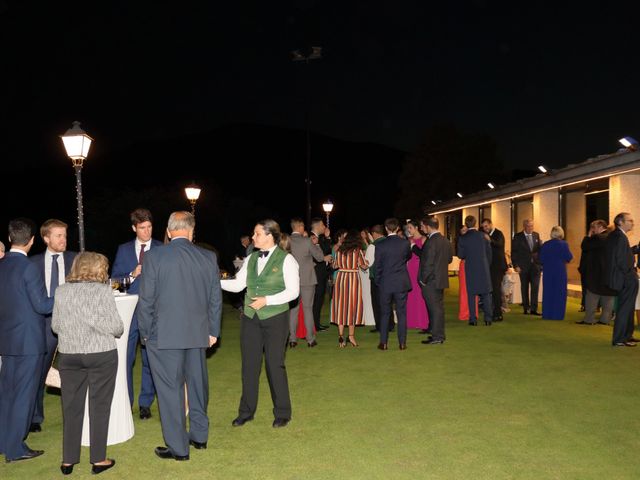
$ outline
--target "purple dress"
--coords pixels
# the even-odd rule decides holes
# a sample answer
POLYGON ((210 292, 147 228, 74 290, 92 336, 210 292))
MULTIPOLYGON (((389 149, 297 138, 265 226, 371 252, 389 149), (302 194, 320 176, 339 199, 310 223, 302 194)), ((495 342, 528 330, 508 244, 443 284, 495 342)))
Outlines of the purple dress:
MULTIPOLYGON (((407 328, 427 329, 429 325, 429 319, 425 303, 418 280, 418 275, 420 260, 416 254, 412 253, 411 259, 407 262, 407 267, 411 281, 412 289, 408 294, 407 305, 407 328)), ((419 248, 423 247, 425 241, 421 238, 417 238, 414 242, 419 248)))

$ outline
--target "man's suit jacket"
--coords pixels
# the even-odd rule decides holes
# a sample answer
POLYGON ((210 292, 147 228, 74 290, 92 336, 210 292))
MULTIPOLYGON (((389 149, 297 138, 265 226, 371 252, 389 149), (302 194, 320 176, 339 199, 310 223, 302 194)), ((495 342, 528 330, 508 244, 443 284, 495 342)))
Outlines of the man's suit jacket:
POLYGON ((491 263, 490 267, 492 272, 500 273, 504 274, 507 270, 507 264, 505 254, 505 238, 503 233, 499 229, 494 229, 490 236, 492 255, 491 263))
POLYGON ((582 253, 580 263, 580 272, 582 276, 585 287, 591 292, 598 295, 614 296, 618 293, 607 286, 607 269, 606 246, 606 241, 608 234, 606 231, 599 234, 585 237, 581 244, 582 253))
MULTIPOLYGON (((123 277, 127 276, 135 269, 138 264, 138 257, 136 256, 135 239, 119 246, 116 255, 111 271, 111 277, 123 277)), ((131 284, 128 290, 128 294, 136 294, 139 292, 140 284, 140 277, 136 277, 131 284)), ((163 246, 163 243, 155 239, 151 239, 151 248, 145 251, 145 255, 155 248, 163 246)))
POLYGON ((512 251, 511 258, 513 267, 519 267, 524 272, 528 272, 531 268, 540 269, 538 258, 539 250, 542 243, 539 234, 536 232, 532 232, 533 245, 533 249, 530 249, 524 232, 522 231, 515 234, 512 243, 512 251))
POLYGON ((374 265, 376 265, 375 282, 381 292, 388 293, 398 293, 410 291, 412 287, 407 268, 407 263, 410 259, 412 254, 409 241, 394 235, 389 235, 385 241, 376 244, 374 265))
MULTIPOLYGON (((314 258, 316 275, 318 283, 325 281, 328 276, 330 269, 329 265, 324 260, 316 262, 314 258)), ((319 236, 312 232, 311 235, 315 236, 318 240, 318 244, 323 254, 323 257, 327 255, 331 255, 332 249, 331 240, 324 235, 319 236)))
POLYGON ((53 307, 53 298, 48 298, 44 283, 36 265, 29 260, 25 255, 9 251, 0 262, 0 355, 29 355, 44 354, 46 350, 45 324, 44 316, 51 314, 53 307))
POLYGON ((448 266, 451 262, 453 257, 453 249, 451 244, 448 239, 439 232, 434 232, 427 240, 421 251, 420 258, 420 264, 418 277, 418 281, 423 285, 437 289, 444 289, 449 287, 449 283, 448 266))
POLYGON ((490 241, 486 239, 485 234, 475 229, 469 229, 465 234, 460 236, 458 242, 458 257, 465 261, 465 269, 466 287, 469 294, 484 294, 492 291, 492 286, 490 274, 490 267, 492 254, 490 241))
POLYGON ((317 284, 317 278, 315 269, 314 260, 319 262, 324 260, 324 255, 319 245, 314 245, 310 238, 302 236, 301 234, 293 233, 290 237, 291 253, 298 263, 299 267, 300 286, 312 286, 317 284))
POLYGON ((137 312, 140 335, 144 342, 154 341, 158 349, 177 349, 208 348, 209 336, 219 337, 220 331, 222 300, 219 270, 215 253, 197 246, 185 238, 178 238, 165 245, 150 249, 144 256, 137 312))
MULTIPOLYGON (((45 277, 45 252, 30 257, 30 260, 37 266, 39 271, 46 290, 47 283, 45 277)), ((78 252, 66 251, 62 253, 63 257, 65 272, 65 277, 70 273, 73 262, 78 252)))
POLYGON ((638 277, 634 265, 634 253, 637 253, 638 247, 631 248, 627 235, 617 226, 607 237, 605 246, 606 250, 606 285, 610 288, 619 292, 623 287, 626 278, 633 276, 638 277))

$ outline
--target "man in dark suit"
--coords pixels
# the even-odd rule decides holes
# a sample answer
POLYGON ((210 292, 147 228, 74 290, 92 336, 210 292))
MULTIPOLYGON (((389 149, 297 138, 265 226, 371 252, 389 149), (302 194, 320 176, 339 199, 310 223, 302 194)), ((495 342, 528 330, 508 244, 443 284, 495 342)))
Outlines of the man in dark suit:
POLYGON ((390 218, 385 221, 385 228, 387 232, 387 239, 376 246, 374 264, 376 265, 375 282, 379 289, 380 299, 380 310, 381 320, 379 349, 387 350, 389 319, 391 315, 392 302, 395 302, 398 321, 397 329, 398 331, 399 349, 406 350, 407 324, 407 299, 408 293, 411 289, 411 284, 406 264, 412 256, 409 242, 405 239, 398 237, 397 232, 400 224, 397 218, 390 218))
MULTIPOLYGON (((152 238, 152 216, 150 210, 139 208, 130 213, 131 227, 137 238, 119 246, 116 255, 112 269, 112 278, 130 277, 131 284, 128 290, 128 294, 138 294, 140 286, 140 280, 142 273, 142 262, 145 255, 152 248, 160 247, 162 243, 152 238)), ((146 349, 141 347, 142 367, 141 387, 138 401, 140 418, 144 420, 151 417, 150 407, 155 397, 155 389, 150 370, 146 349)), ((140 335, 138 325, 137 308, 132 318, 129 333, 127 352, 127 375, 129 398, 132 407, 134 400, 133 377, 133 367, 135 362, 140 335)))
POLYGON ((538 311, 538 295, 539 289, 541 268, 538 259, 539 250, 542 243, 539 234, 533 230, 534 224, 532 220, 526 219, 523 223, 523 230, 514 236, 512 242, 512 253, 511 257, 514 270, 519 274, 521 285, 521 292, 524 314, 541 315, 538 311))
POLYGON ((2 358, 2 367, 0 371, 0 453, 4 454, 7 462, 30 459, 43 454, 43 450, 33 450, 26 445, 24 441, 28 435, 35 407, 37 393, 46 351, 45 322, 43 316, 52 314, 53 299, 48 297, 41 275, 36 266, 26 257, 33 244, 36 227, 33 221, 21 218, 13 220, 9 223, 9 239, 11 243, 11 249, 0 262, 0 354, 2 358))
POLYGON ((491 219, 485 218, 481 222, 482 230, 489 236, 491 248, 491 259, 490 270, 492 289, 493 321, 503 321, 502 308, 502 283, 504 276, 508 269, 505 254, 505 238, 502 232, 493 226, 491 219))
POLYGON ((638 278, 634 262, 634 254, 638 253, 638 246, 631 247, 627 235, 633 228, 634 222, 629 213, 621 212, 614 219, 615 229, 608 235, 605 246, 606 252, 606 278, 607 286, 618 293, 618 306, 614 322, 612 346, 620 346, 635 347, 637 340, 633 338, 635 301, 638 290, 638 278))
POLYGON ((216 343, 220 333, 222 302, 219 270, 215 253, 196 246, 192 243, 195 219, 190 212, 173 212, 169 218, 167 230, 171 242, 167 245, 152 249, 144 256, 143 266, 145 273, 141 280, 138 308, 138 319, 141 338, 147 349, 151 370, 157 391, 162 431, 167 446, 155 448, 156 455, 163 459, 189 460, 189 444, 200 450, 207 447, 209 423, 207 411, 209 389, 206 359, 206 349, 216 343), (189 433, 186 429, 184 386, 186 382, 189 406, 189 433))
POLYGON ((430 321, 431 337, 421 342, 425 344, 443 344, 445 339, 444 289, 449 287, 448 266, 451 262, 453 257, 453 249, 451 243, 439 231, 439 222, 437 218, 432 216, 428 216, 422 219, 422 229, 427 233, 428 238, 421 251, 419 272, 418 279, 427 308, 430 321))
MULTIPOLYGON (((315 270, 317 281, 314 295, 313 314, 316 331, 322 331, 328 329, 329 327, 320 323, 320 317, 325 297, 327 284, 330 273, 329 263, 323 259, 322 261, 315 261, 315 270)), ((319 245, 325 257, 331 256, 332 250, 330 232, 321 218, 317 217, 312 219, 311 224, 311 233, 310 238, 319 245)))
POLYGON ((469 325, 473 326, 477 325, 476 310, 476 296, 480 297, 484 314, 485 325, 491 325, 493 313, 491 298, 492 286, 490 273, 491 253, 491 245, 487 234, 478 231, 476 227, 476 218, 472 216, 467 216, 464 221, 465 227, 458 241, 458 257, 465 262, 465 273, 468 303, 469 307, 469 325))
MULTIPOLYGON (((32 256, 31 261, 37 266, 48 293, 48 297, 53 297, 57 286, 65 283, 65 278, 71 267, 77 252, 66 251, 67 245, 67 224, 58 219, 49 219, 43 223, 40 229, 40 235, 47 247, 46 252, 32 256)), ((57 337, 51 329, 51 315, 46 315, 45 320, 45 328, 47 351, 45 357, 39 385, 33 419, 30 428, 30 432, 41 432, 41 425, 44 419, 44 411, 43 404, 45 388, 45 380, 53 359, 58 342, 57 337)))

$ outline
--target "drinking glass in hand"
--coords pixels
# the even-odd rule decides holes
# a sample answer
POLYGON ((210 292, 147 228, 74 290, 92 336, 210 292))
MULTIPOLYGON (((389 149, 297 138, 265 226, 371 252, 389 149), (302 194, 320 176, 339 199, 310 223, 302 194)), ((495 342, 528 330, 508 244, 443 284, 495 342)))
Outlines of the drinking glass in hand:
POLYGON ((115 278, 110 278, 109 280, 109 284, 114 292, 117 291, 119 291, 120 287, 120 283, 119 279, 115 278))

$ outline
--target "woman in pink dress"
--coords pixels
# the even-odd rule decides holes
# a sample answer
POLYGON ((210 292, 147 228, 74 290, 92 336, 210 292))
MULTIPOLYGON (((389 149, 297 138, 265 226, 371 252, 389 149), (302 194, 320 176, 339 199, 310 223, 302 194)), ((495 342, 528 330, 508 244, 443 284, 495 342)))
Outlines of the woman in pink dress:
MULTIPOLYGON (((408 293, 407 306, 407 328, 419 329, 426 331, 429 325, 429 319, 426 306, 418 280, 418 275, 420 260, 414 249, 410 260, 408 261, 407 266, 412 286, 412 290, 408 293)), ((425 238, 420 231, 417 222, 412 220, 407 223, 406 229, 412 245, 416 245, 420 251, 425 243, 425 238)))

